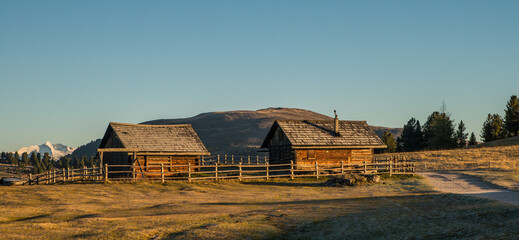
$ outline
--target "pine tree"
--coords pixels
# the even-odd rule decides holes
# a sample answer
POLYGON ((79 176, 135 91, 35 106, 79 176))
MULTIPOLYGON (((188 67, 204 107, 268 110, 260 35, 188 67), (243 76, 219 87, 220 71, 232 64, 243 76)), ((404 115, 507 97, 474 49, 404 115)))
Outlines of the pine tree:
POLYGON ((85 166, 85 156, 82 156, 80 160, 79 161, 79 165, 78 163, 79 167, 80 168, 84 168, 85 166))
POLYGON ((459 147, 465 147, 467 144, 467 139, 468 135, 469 134, 465 133, 466 128, 462 120, 461 120, 458 126, 457 130, 455 134, 457 143, 459 147))
POLYGON ((422 143, 422 134, 420 124, 415 118, 412 118, 404 125, 402 133, 398 140, 398 145, 400 145, 401 152, 402 151, 416 151, 421 149, 423 144, 422 143))
POLYGON ((427 148, 432 149, 448 149, 453 148, 457 145, 456 142, 454 126, 453 121, 447 113, 443 112, 441 113, 437 112, 433 112, 428 118, 427 122, 424 126, 424 132, 425 140, 427 148))
POLYGON ((402 137, 397 137, 396 140, 396 150, 397 152, 401 152, 405 151, 403 149, 403 144, 401 138, 402 137))
POLYGON ((7 161, 7 154, 4 152, 2 152, 0 157, 1 161, 1 162, 6 163, 7 161))
POLYGON ((388 153, 392 153, 396 151, 396 143, 395 139, 392 134, 386 131, 385 131, 381 139, 387 147, 384 151, 384 152, 388 153))
POLYGON ((7 163, 9 164, 13 164, 14 158, 14 154, 10 152, 11 153, 7 153, 7 163))
POLYGON ((416 148, 416 150, 420 150, 424 149, 425 145, 424 140, 424 134, 422 130, 422 127, 419 120, 417 120, 416 123, 414 136, 414 140, 416 148))
POLYGON ((29 157, 27 152, 24 152, 22 155, 22 159, 21 164, 18 164, 21 166, 26 167, 24 166, 29 166, 30 164, 30 162, 29 157))
POLYGON ((503 124, 503 120, 499 114, 489 114, 488 113, 487 118, 483 124, 483 127, 481 133, 481 137, 484 142, 488 142, 504 138, 507 136, 507 131, 504 129, 503 124))
POLYGON ((79 169, 79 160, 77 156, 74 156, 73 162, 72 164, 74 169, 79 169))
POLYGON ((519 103, 518 99, 516 95, 512 95, 506 106, 504 120, 504 126, 507 131, 507 136, 510 137, 515 136, 519 136, 519 103))
POLYGON ((52 170, 53 168, 53 164, 51 162, 51 158, 49 154, 50 153, 45 152, 43 157, 42 164, 42 168, 46 171, 52 170))
POLYGON ((17 151, 16 153, 15 151, 14 158, 12 160, 12 164, 17 165, 19 164, 20 160, 20 156, 17 151))
POLYGON ((36 166, 37 162, 37 154, 36 152, 32 152, 30 158, 30 165, 32 166, 36 166))
POLYGON ((469 139, 468 145, 470 146, 477 145, 478 143, 475 135, 474 132, 472 132, 469 139))

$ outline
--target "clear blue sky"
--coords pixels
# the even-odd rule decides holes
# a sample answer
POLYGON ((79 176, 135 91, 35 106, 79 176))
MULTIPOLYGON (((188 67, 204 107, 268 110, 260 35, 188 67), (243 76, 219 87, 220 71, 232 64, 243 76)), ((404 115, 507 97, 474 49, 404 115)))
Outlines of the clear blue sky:
POLYGON ((332 116, 335 108, 343 120, 367 120, 369 124, 401 128, 412 116, 424 122, 429 114, 440 109, 443 100, 456 123, 463 119, 470 131, 478 135, 487 113, 502 113, 509 96, 519 93, 519 1, 344 1, 86 1, 13 1, 2 0, 0 8, 0 151, 12 151, 24 146, 40 144, 47 140, 75 147, 102 136, 109 121, 134 123, 161 118, 177 118, 190 117, 203 112, 231 110, 254 110, 269 107, 293 107, 307 109, 332 116))

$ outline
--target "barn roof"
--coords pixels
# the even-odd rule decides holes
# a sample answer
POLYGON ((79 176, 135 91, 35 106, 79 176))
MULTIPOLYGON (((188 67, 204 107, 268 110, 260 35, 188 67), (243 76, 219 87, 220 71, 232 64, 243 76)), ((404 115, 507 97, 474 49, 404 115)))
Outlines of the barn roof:
POLYGON ((272 126, 261 147, 268 148, 270 140, 278 128, 283 132, 293 147, 338 148, 351 148, 356 147, 379 148, 386 148, 386 146, 371 128, 367 125, 366 121, 339 121, 338 136, 334 132, 334 121, 318 121, 296 120, 276 120, 272 126))
POLYGON ((106 132, 100 145, 100 148, 106 147, 107 139, 113 131, 125 149, 135 149, 141 152, 169 152, 206 155, 210 154, 190 124, 176 125, 155 125, 133 124, 120 123, 110 122, 106 132))

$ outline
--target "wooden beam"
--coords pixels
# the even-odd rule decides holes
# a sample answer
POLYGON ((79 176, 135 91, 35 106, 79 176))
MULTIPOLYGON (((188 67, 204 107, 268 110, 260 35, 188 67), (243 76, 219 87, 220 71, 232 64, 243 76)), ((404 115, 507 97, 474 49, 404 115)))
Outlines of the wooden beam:
POLYGON ((101 153, 106 152, 137 152, 140 150, 136 149, 122 148, 98 148, 97 151, 101 153))

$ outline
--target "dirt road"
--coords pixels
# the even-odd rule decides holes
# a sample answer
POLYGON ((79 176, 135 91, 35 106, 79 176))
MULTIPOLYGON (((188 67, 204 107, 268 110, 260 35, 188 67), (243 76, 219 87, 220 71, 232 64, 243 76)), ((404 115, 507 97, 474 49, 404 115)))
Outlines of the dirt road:
POLYGON ((492 184, 485 182, 478 178, 471 176, 462 174, 450 173, 446 173, 425 172, 419 174, 424 176, 427 180, 436 190, 444 192, 468 195, 497 200, 519 206, 519 192, 506 190, 492 184))

